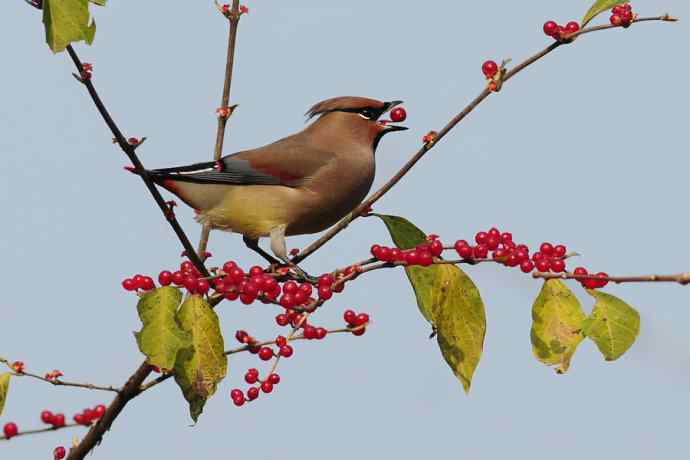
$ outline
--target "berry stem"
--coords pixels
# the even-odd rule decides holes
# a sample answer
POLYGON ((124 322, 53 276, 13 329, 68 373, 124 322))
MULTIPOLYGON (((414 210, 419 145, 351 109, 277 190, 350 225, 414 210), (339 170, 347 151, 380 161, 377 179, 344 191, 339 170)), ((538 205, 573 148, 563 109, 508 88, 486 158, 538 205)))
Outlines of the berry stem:
MULTIPOLYGON (((28 377, 52 384, 52 385, 57 386, 76 387, 85 389, 94 390, 106 391, 119 393, 120 389, 113 386, 104 386, 88 383, 72 382, 55 379, 49 379, 39 375, 23 371, 21 373, 13 372, 12 375, 19 377, 28 377)), ((2 363, 12 370, 11 362, 3 358, 0 358, 0 363, 2 363)))

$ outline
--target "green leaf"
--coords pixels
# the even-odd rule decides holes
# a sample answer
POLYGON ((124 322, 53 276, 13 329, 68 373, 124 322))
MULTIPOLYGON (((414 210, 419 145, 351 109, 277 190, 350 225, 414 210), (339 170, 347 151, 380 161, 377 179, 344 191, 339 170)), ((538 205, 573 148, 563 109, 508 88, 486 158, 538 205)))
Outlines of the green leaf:
POLYGON ((224 353, 224 342, 217 315, 208 303, 199 296, 195 295, 189 297, 182 305, 177 315, 178 320, 183 329, 191 335, 193 346, 180 352, 175 366, 175 379, 190 407, 190 416, 196 422, 208 398, 212 396, 216 391, 218 383, 227 375, 227 357, 224 353))
POLYGON ((581 22, 581 27, 585 27, 588 23, 598 15, 603 12, 611 9, 615 6, 626 3, 630 0, 596 0, 587 12, 583 18, 581 22))
POLYGON ((7 393, 8 395, 11 373, 4 373, 0 375, 0 415, 2 415, 7 397, 7 393))
POLYGON ((535 357, 541 362, 548 365, 558 365, 557 373, 565 373, 569 368, 571 359, 578 345, 584 338, 582 331, 585 315, 581 308, 579 301, 569 288, 560 280, 553 279, 545 282, 541 291, 534 303, 532 311, 533 324, 531 330, 531 340, 535 357))
POLYGON ((192 345, 192 339, 190 333, 181 328, 175 316, 182 297, 179 289, 168 286, 156 289, 142 296, 137 306, 138 313, 143 324, 141 331, 134 333, 140 350, 148 359, 149 364, 156 366, 164 370, 169 370, 174 368, 177 356, 179 351, 192 345))
POLYGON ((461 270, 457 267, 452 265, 439 265, 435 267, 438 271, 434 285, 434 293, 437 303, 435 314, 437 333, 437 340, 443 356, 446 361, 463 385, 465 392, 469 392, 473 375, 480 360, 483 348, 486 328, 486 319, 484 305, 478 290, 470 278, 461 270))
MULTIPOLYGON (((478 290, 470 278, 459 268, 453 265, 435 265, 428 267, 405 267, 406 273, 414 290, 420 312, 436 329, 438 343, 445 360, 462 383, 466 393, 470 389, 472 377, 481 357, 486 328, 486 320, 484 306, 478 290)), ((396 246, 403 250, 410 249, 428 241, 425 233, 403 217, 376 214, 386 225, 396 246)))
POLYGON ((69 44, 80 41, 84 41, 88 44, 92 44, 96 30, 95 22, 91 19, 88 7, 90 0, 44 0, 43 5, 43 21, 46 33, 46 40, 51 50, 56 53, 64 51, 69 44))
POLYGON ((585 321, 583 329, 584 335, 593 340, 607 361, 612 361, 617 359, 621 356, 633 345, 640 331, 640 315, 634 308, 615 296, 595 290, 586 290, 590 295, 595 298, 596 302, 592 312, 585 321))

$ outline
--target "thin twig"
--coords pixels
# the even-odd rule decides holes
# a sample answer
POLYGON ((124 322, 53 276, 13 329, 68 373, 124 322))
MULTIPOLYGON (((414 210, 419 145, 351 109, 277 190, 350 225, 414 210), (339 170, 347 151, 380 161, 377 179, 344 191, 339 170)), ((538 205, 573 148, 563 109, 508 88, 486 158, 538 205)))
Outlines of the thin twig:
MULTIPOLYGON (((21 436, 51 432, 52 432, 68 428, 79 427, 85 427, 85 425, 74 423, 69 423, 71 424, 66 424, 62 426, 53 426, 44 428, 29 430, 20 431, 14 436, 11 439, 21 436)), ((8 440, 6 436, 0 436, 0 441, 8 440)))
POLYGON ((571 272, 559 273, 555 273, 533 272, 532 277, 538 279, 564 279, 562 280, 572 279, 580 281, 591 279, 602 281, 606 281, 618 284, 629 283, 647 283, 660 282, 677 283, 681 285, 686 285, 690 284, 690 273, 683 273, 671 275, 651 275, 629 276, 615 276, 599 277, 593 274, 587 275, 577 275, 571 272))
POLYGON ((50 379, 33 373, 24 371, 18 373, 13 367, 9 360, 0 357, 0 363, 4 364, 12 371, 12 375, 19 377, 29 377, 35 379, 57 386, 61 386, 82 388, 92 390, 97 390, 113 392, 117 392, 121 391, 117 387, 111 386, 104 386, 87 383, 65 381, 58 378, 54 379, 50 379))
MULTIPOLYGON (((481 103, 491 94, 491 90, 487 87, 459 113, 448 122, 435 136, 433 142, 425 143, 395 175, 378 190, 363 202, 348 215, 330 229, 326 233, 298 253, 291 261, 296 264, 304 260, 342 231, 353 221, 359 217, 400 181, 425 154, 430 150, 481 103)), ((503 76, 504 83, 530 65, 536 62, 559 47, 568 43, 557 41, 551 44, 544 49, 514 67, 503 76)), ((612 25, 587 27, 569 37, 574 40, 577 36, 597 31, 621 27, 612 25)), ((667 15, 653 17, 639 18, 633 22, 660 21, 673 21, 677 19, 667 15)))
MULTIPOLYGON (((135 147, 129 143, 115 122, 99 96, 90 78, 82 78, 79 79, 87 89, 98 111, 111 131, 117 144, 129 158, 162 212, 164 216, 180 241, 190 260, 195 266, 204 276, 208 276, 209 274, 202 261, 198 258, 190 241, 171 210, 151 179, 135 151, 135 147)), ((86 75, 83 65, 77 54, 71 45, 67 45, 67 50, 80 75, 86 75)))
MULTIPOLYGON (((232 6, 228 18, 230 24, 229 29, 226 64, 224 84, 220 108, 229 110, 227 116, 218 115, 218 122, 214 152, 214 160, 219 161, 222 155, 227 123, 229 118, 232 114, 232 110, 229 108, 230 94, 233 72, 237 34, 239 22, 241 15, 239 10, 240 4, 240 0, 233 0, 232 6)), ((206 258, 204 255, 206 252, 211 229, 210 225, 203 224, 200 240, 197 249, 197 253, 202 260, 206 258)))

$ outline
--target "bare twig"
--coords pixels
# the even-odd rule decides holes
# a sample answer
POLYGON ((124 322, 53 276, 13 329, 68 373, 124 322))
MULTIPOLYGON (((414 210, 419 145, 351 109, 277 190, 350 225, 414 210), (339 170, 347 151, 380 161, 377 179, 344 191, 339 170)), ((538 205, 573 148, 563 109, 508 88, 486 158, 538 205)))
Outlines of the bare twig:
MULTIPOLYGON (((12 437, 12 439, 21 436, 51 432, 68 428, 80 427, 84 427, 84 425, 73 423, 70 424, 66 424, 62 426, 54 426, 37 429, 20 431, 16 435, 12 437)), ((4 436, 0 436, 0 441, 9 440, 4 436)))
MULTIPOLYGON (((87 89, 98 111, 111 131, 117 144, 129 158, 162 212, 171 227, 177 236, 188 256, 190 260, 195 266, 204 276, 208 276, 209 274, 203 263, 197 256, 191 243, 174 215, 158 190, 154 184, 135 151, 135 147, 129 143, 115 122, 99 96, 90 78, 82 78, 79 79, 87 89)), ((74 64, 82 76, 86 74, 82 63, 72 46, 68 45, 67 50, 74 64)))
MULTIPOLYGON (((220 160, 222 154, 227 122, 232 113, 232 108, 229 107, 230 94, 233 72, 237 33, 239 22, 241 15, 239 10, 240 4, 240 0, 233 0, 232 6, 230 12, 227 16, 230 24, 229 29, 226 64, 223 92, 222 95, 220 109, 227 110, 225 114, 218 114, 218 122, 215 147, 214 152, 214 160, 220 160)), ((205 224, 202 229, 201 235, 197 250, 199 257, 203 259, 206 252, 211 229, 209 225, 205 224)))
MULTIPOLYGON (((395 175, 378 190, 353 210, 351 214, 344 218, 319 238, 302 250, 292 260, 296 265, 308 257, 342 231, 353 221, 359 217, 400 181, 412 168, 419 160, 493 92, 487 87, 460 112, 447 123, 435 136, 432 142, 425 143, 395 175)), ((561 46, 568 44, 557 40, 544 49, 514 67, 503 75, 502 83, 504 83, 529 66, 561 46)), ((621 27, 612 25, 603 25, 585 28, 578 32, 569 36, 568 39, 574 39, 578 36, 597 31, 621 27)), ((677 19, 667 15, 639 18, 633 22, 662 21, 673 21, 677 19)))
POLYGON ((591 279, 602 281, 606 281, 618 284, 629 283, 651 283, 658 282, 677 283, 681 285, 686 285, 690 284, 690 273, 683 273, 671 275, 651 275, 629 276, 615 276, 599 277, 593 274, 587 275, 577 275, 571 272, 559 273, 555 273, 533 272, 532 277, 539 279, 572 279, 580 281, 591 279))

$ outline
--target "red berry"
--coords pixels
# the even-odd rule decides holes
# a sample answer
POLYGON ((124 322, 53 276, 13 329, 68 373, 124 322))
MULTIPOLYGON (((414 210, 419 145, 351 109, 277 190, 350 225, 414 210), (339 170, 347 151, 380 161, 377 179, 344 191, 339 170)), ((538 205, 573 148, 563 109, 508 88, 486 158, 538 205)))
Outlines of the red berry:
POLYGON ((610 23, 615 26, 619 26, 622 24, 622 20, 620 15, 616 14, 613 14, 610 18, 610 23))
POLYGON ((209 284, 207 280, 205 279, 199 279, 196 281, 195 292, 202 295, 203 295, 207 293, 209 289, 209 284))
POLYGON ((535 264, 537 271, 542 272, 548 272, 549 270, 550 265, 549 261, 545 259, 537 260, 535 264))
POLYGON ((330 274, 325 274, 321 276, 320 276, 318 280, 318 287, 326 286, 328 287, 332 286, 332 285, 335 281, 334 277, 330 274))
POLYGON ((438 240, 434 240, 429 246, 429 249, 432 255, 433 256, 438 257, 442 254, 443 250, 443 246, 442 242, 438 240))
POLYGON ((249 9, 248 7, 244 5, 240 5, 239 10, 240 13, 243 14, 247 14, 249 13, 249 9))
POLYGON ((129 291, 133 291, 136 290, 136 285, 132 279, 128 278, 122 281, 122 286, 125 290, 129 291))
POLYGON ((287 315, 283 314, 278 314, 275 319, 277 324, 280 326, 285 326, 289 323, 289 319, 287 315))
POLYGON ((45 410, 41 412, 41 421, 44 423, 48 424, 52 424, 52 423, 54 416, 52 412, 47 410, 45 410))
POLYGON ((9 439, 17 435, 18 433, 18 428, 16 424, 12 422, 8 422, 10 423, 5 424, 3 428, 3 431, 6 438, 9 439))
POLYGON ((226 262, 225 262, 222 268, 222 270, 225 274, 229 274, 231 270, 237 267, 237 266, 236 262, 232 261, 228 261, 226 262))
POLYGON ((550 261, 550 268, 553 272, 558 273, 565 271, 565 264, 564 260, 560 259, 554 259, 550 261))
POLYGON ((459 256, 464 259, 468 259, 472 258, 472 256, 473 252, 472 247, 469 246, 466 241, 462 240, 455 243, 455 249, 459 256))
POLYGON ((552 256, 554 251, 553 245, 547 242, 541 244, 540 248, 540 252, 545 256, 552 256))
POLYGON ((73 416, 73 421, 78 424, 82 425, 86 425, 89 423, 86 419, 83 414, 77 414, 73 416))
POLYGON ((230 395, 233 400, 242 397, 243 395, 242 391, 238 389, 232 389, 230 395))
POLYGON ((261 347, 258 354, 259 354, 259 358, 264 361, 266 361, 270 360, 273 356, 273 351, 271 348, 267 347, 261 347))
POLYGON ((171 284, 173 280, 173 274, 169 271, 161 271, 158 277, 159 283, 163 286, 167 286, 171 284))
POLYGON ((365 327, 361 327, 361 328, 353 330, 352 333, 353 335, 357 336, 361 336, 365 334, 366 330, 366 328, 365 327))
POLYGON ((327 286, 319 286, 318 291, 319 298, 323 300, 327 300, 331 298, 332 296, 332 291, 331 287, 327 286))
POLYGON ((574 269, 574 274, 578 276, 584 276, 588 275, 588 272, 586 268, 582 267, 578 267, 574 269))
POLYGON ((486 77, 487 78, 492 78, 497 74, 498 70, 498 66, 495 61, 489 60, 485 62, 484 62, 482 66, 482 71, 486 77))
POLYGON ((607 285, 609 281, 606 279, 610 276, 606 273, 604 272, 600 272, 596 274, 597 279, 595 281, 597 282, 597 286, 598 288, 602 288, 606 286, 607 285))
POLYGON ((238 342, 243 343, 243 344, 248 343, 249 335, 246 331, 242 330, 237 330, 235 334, 235 337, 238 342))
POLYGON ((326 329, 322 327, 318 327, 317 329, 316 327, 316 339, 321 340, 325 338, 328 333, 327 329, 326 329))
POLYGON ((181 271, 177 271, 173 273, 172 278, 172 282, 177 286, 181 286, 184 282, 184 276, 182 272, 181 271))
POLYGON ((483 259, 487 258, 488 254, 488 248, 486 245, 480 244, 473 248, 473 257, 477 259, 483 259))
POLYGON ((244 280, 245 276, 244 272, 241 268, 237 267, 234 267, 228 274, 231 279, 235 284, 239 284, 240 282, 244 280))
POLYGON ((391 121, 396 122, 404 122, 407 116, 406 111, 403 107, 395 107, 390 113, 391 121))
POLYGON ((534 268, 534 264, 529 260, 525 260, 520 264, 520 268, 523 273, 531 273, 534 268))
POLYGON ((180 270, 184 273, 189 273, 193 271, 194 267, 194 265, 189 261, 183 261, 180 266, 180 270))
POLYGON ((344 320, 347 324, 354 325, 357 317, 356 313, 352 310, 346 310, 343 315, 344 320))
POLYGON ((287 309, 294 307, 296 305, 295 296, 292 294, 285 294, 280 298, 279 302, 281 306, 287 309))
POLYGON ((271 393, 273 390, 273 385, 269 380, 265 381, 261 384, 261 390, 265 393, 271 393))
POLYGON ((316 328, 310 325, 305 325, 304 327, 303 334, 304 338, 308 340, 311 340, 316 338, 316 328))
POLYGON ((370 319, 369 315, 365 313, 360 313, 356 318, 353 325, 358 326, 364 325, 368 323, 369 323, 370 319))
POLYGON ((279 374, 275 373, 273 373, 269 376, 268 381, 274 385, 277 385, 280 381, 281 380, 279 374))
POLYGON ((492 235, 487 238, 486 245, 487 246, 489 250, 494 250, 499 246, 500 242, 500 240, 492 235))
POLYGON ((54 460, 61 460, 65 458, 66 454, 66 450, 63 446, 59 446, 54 449, 53 454, 54 456, 54 460))
POLYGON ((555 37, 558 33, 558 25, 556 22, 552 21, 547 21, 543 26, 543 30, 546 35, 551 37, 555 37))
POLYGON ((486 244, 488 238, 488 234, 485 232, 478 232, 475 236, 475 240, 477 244, 483 245, 486 244))
POLYGON ((553 252, 554 257, 563 257, 565 256, 567 252, 567 248, 563 245, 558 245, 554 247, 554 254, 553 252))
POLYGON ((102 418, 106 411, 106 406, 101 404, 94 407, 94 414, 96 419, 98 419, 102 418))
POLYGON ((51 423, 54 427, 61 427, 65 426, 65 422, 66 423, 64 414, 60 413, 54 415, 52 420, 51 423))
POLYGON ((501 234, 501 241, 502 243, 506 243, 510 241, 512 241, 513 238, 512 233, 506 232, 505 232, 501 234))
POLYGON ((633 15, 631 11, 625 11, 620 15, 621 25, 624 27, 628 27, 633 21, 633 15))
POLYGON ((407 265, 418 265, 420 262, 420 257, 419 253, 415 250, 414 250, 409 251, 404 253, 405 261, 407 265))
POLYGON ((258 372, 251 372, 256 369, 250 369, 245 373, 244 380, 249 384, 253 384, 257 382, 259 377, 258 372))
POLYGON ((287 344, 287 340, 285 336, 280 335, 276 337, 275 342, 278 347, 281 347, 287 344))
POLYGON ((259 389, 256 387, 252 387, 247 390, 247 399, 251 401, 257 399, 259 395, 259 389))
POLYGON ((285 357, 283 358, 288 358, 293 355, 294 350, 293 350, 292 346, 288 345, 285 345, 280 347, 279 352, 280 356, 285 357))
POLYGON ((433 259, 432 254, 428 251, 422 251, 418 253, 419 257, 419 265, 426 267, 432 265, 433 263, 433 259))
POLYGON ((566 24, 565 28, 565 32, 568 34, 572 34, 577 32, 580 30, 580 26, 578 22, 574 21, 571 21, 566 24))

